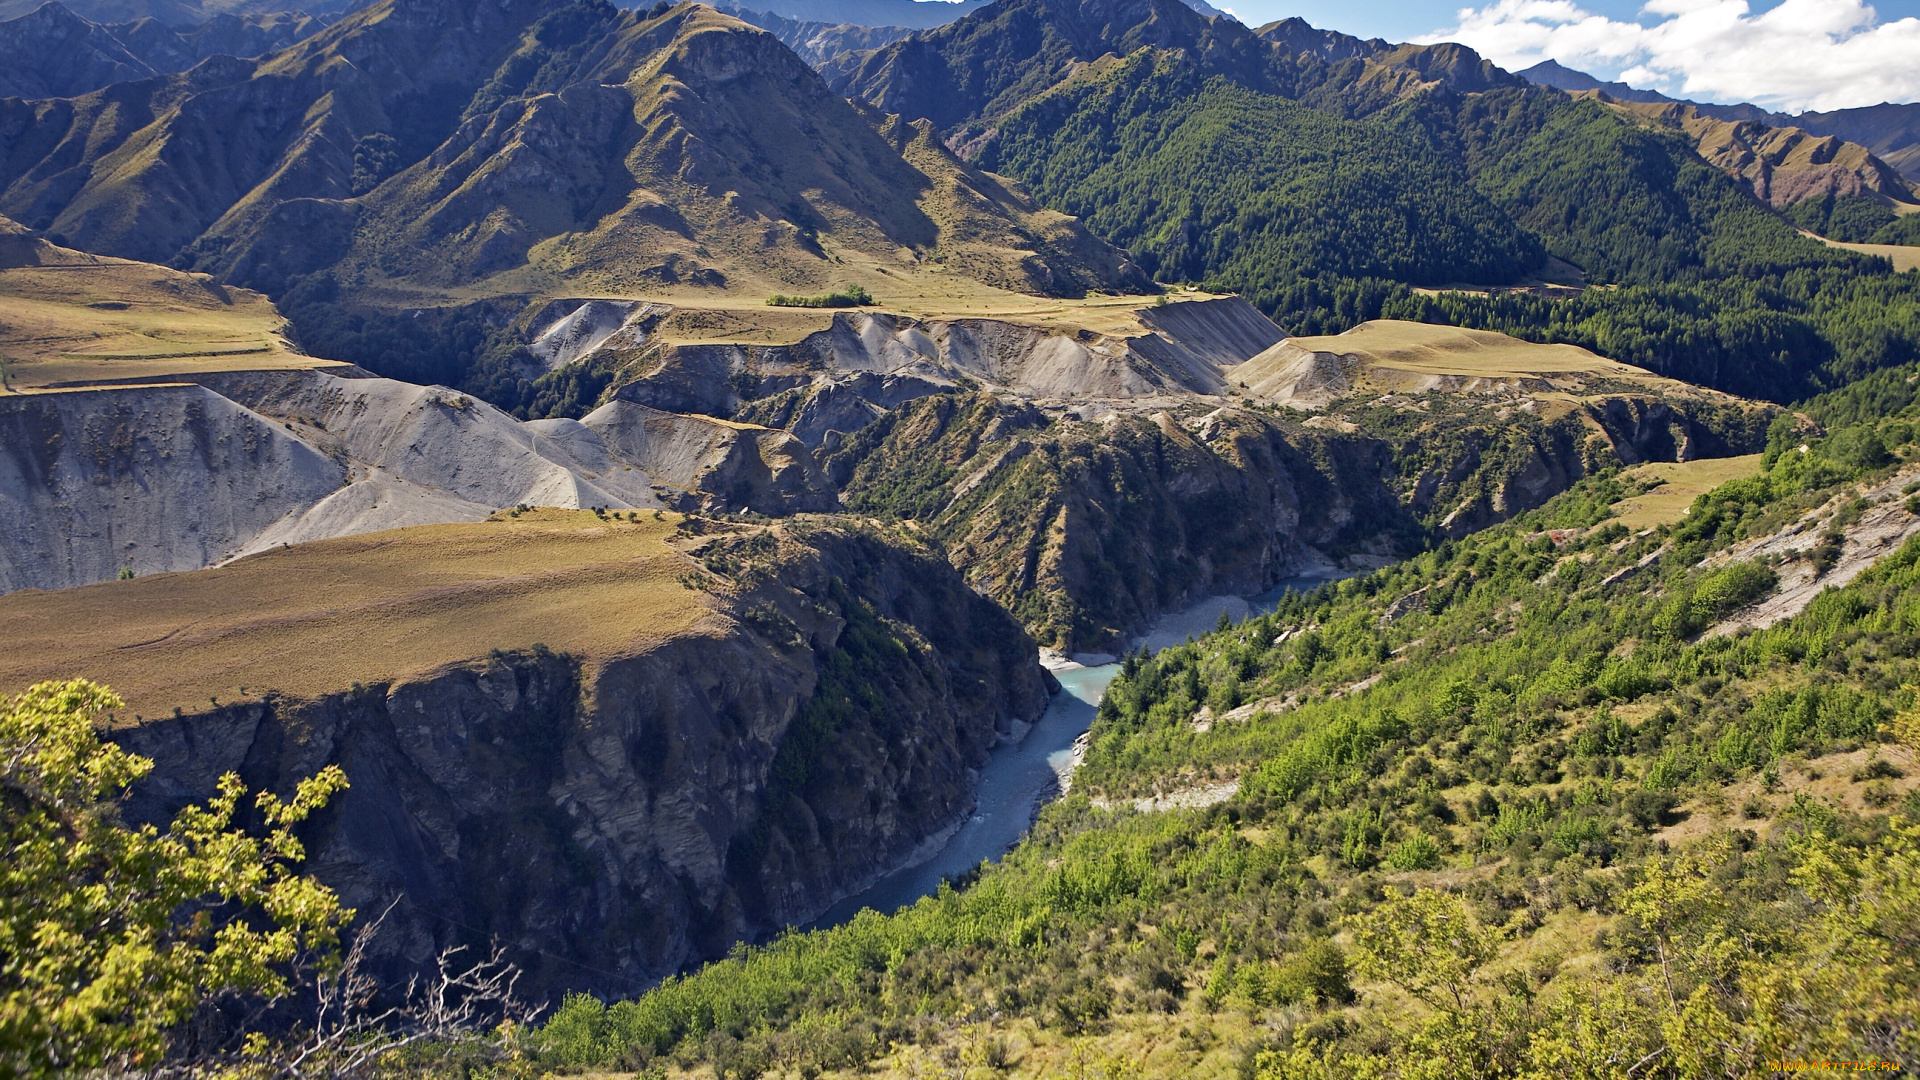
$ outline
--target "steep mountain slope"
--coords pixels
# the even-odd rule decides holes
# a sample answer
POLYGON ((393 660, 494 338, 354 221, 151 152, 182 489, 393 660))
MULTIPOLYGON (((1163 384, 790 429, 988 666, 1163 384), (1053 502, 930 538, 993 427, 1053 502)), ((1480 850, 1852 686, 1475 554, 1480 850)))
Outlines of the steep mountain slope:
POLYGON ((1887 104, 1823 112, 1810 111, 1795 115, 1772 112, 1749 104, 1727 105, 1676 100, 1656 91, 1637 89, 1621 82, 1605 82, 1549 60, 1518 73, 1533 82, 1574 92, 1598 90, 1619 101, 1688 105, 1703 115, 1732 122, 1757 121, 1772 127, 1796 127, 1819 136, 1830 136, 1866 147, 1868 151, 1913 181, 1920 182, 1920 104, 1887 104))
POLYGON ((1001 120, 998 137, 980 158, 987 166, 1022 177, 1043 201, 1086 219, 1090 227, 1132 250, 1161 279, 1232 282, 1266 308, 1288 282, 1306 276, 1378 277, 1428 284, 1456 281, 1505 282, 1523 277, 1545 259, 1540 245, 1473 189, 1468 176, 1415 125, 1378 120, 1344 121, 1282 98, 1202 76, 1176 54, 1140 53, 1097 76, 1089 75, 1001 120), (1177 199, 1154 196, 1185 188, 1177 199))
POLYGON ((1727 121, 1704 114, 1694 105, 1617 103, 1613 107, 1645 123, 1680 130, 1696 141, 1696 153, 1723 171, 1750 184, 1757 198, 1779 209, 1815 197, 1868 197, 1912 206, 1917 200, 1912 186, 1892 167, 1871 154, 1867 147, 1831 136, 1817 136, 1795 126, 1769 126, 1753 121, 1727 121))
POLYGON ((169 263, 202 236, 229 237, 253 227, 286 199, 343 197, 351 193, 356 146, 363 137, 386 133, 405 160, 426 153, 454 128, 459 108, 512 48, 519 30, 550 5, 549 0, 522 0, 474 9, 433 0, 406 0, 360 11, 290 49, 255 61, 214 60, 182 74, 119 85, 76 99, 44 102, 0 101, 0 139, 6 167, 0 171, 0 211, 30 226, 52 229, 86 250, 169 263))
MULTIPOLYGON (((954 204, 954 183, 982 192, 995 185, 934 146, 903 160, 913 140, 903 134, 893 145, 773 36, 700 6, 687 5, 651 18, 610 9, 568 9, 530 30, 527 42, 475 100, 469 120, 432 154, 359 200, 362 217, 335 277, 404 280, 410 287, 462 285, 529 262, 529 272, 575 286, 616 292, 680 284, 773 292, 816 289, 848 276, 830 252, 850 252, 911 272, 923 256, 945 260, 953 243, 996 247, 1010 265, 982 269, 980 279, 998 287, 1071 295, 1124 282, 1120 258, 1059 215, 1045 215, 1014 191, 966 201, 980 222, 946 233, 928 212, 954 204), (589 14, 591 25, 561 25, 589 14)), ((229 271, 246 280, 263 272, 250 266, 229 271)), ((882 289, 882 276, 869 271, 862 282, 882 289)))
POLYGON ((1033 643, 1005 613, 972 593, 934 552, 893 531, 820 521, 713 531, 695 521, 611 521, 583 512, 546 511, 470 525, 435 526, 276 550, 221 569, 0 598, 10 645, 1 666, 8 686, 81 670, 118 688, 129 704, 112 737, 158 763, 125 811, 137 820, 165 819, 231 769, 274 790, 331 763, 345 768, 351 786, 306 833, 309 870, 365 911, 404 897, 372 948, 383 975, 404 978, 445 946, 509 941, 534 999, 576 988, 637 990, 690 963, 723 956, 732 944, 808 920, 953 827, 972 807, 970 776, 997 740, 1039 717, 1047 696, 1033 643))
POLYGON ((386 0, 280 53, 253 63, 223 61, 61 102, 0 102, 1 206, 88 249, 188 265, 275 293, 324 270, 304 295, 407 307, 495 293, 672 288, 805 292, 855 281, 881 290, 889 272, 918 273, 926 259, 978 265, 988 285, 1051 293, 1147 286, 1122 257, 1069 221, 1031 206, 1021 194, 929 147, 910 165, 879 132, 772 36, 699 5, 625 13, 603 3, 522 2, 488 10, 476 24, 440 0, 386 0), (974 192, 949 244, 929 212, 954 217, 956 184, 974 192))
POLYGON ((322 28, 323 21, 301 12, 238 15, 222 13, 203 23, 177 28, 153 18, 107 26, 84 20, 56 0, 14 20, 0 23, 0 96, 35 98, 79 96, 115 83, 182 71, 214 55, 253 57, 282 48, 322 28))

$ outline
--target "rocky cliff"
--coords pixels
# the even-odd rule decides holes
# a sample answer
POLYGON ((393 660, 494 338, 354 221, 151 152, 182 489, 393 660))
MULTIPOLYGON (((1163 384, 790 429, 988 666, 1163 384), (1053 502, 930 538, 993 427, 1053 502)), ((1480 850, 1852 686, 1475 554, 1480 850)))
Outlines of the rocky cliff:
POLYGON ((295 547, 211 571, 0 599, 13 639, 7 682, 82 672, 116 685, 144 720, 122 724, 113 737, 158 764, 128 805, 132 817, 151 820, 210 793, 218 775, 236 770, 252 785, 281 790, 326 764, 341 764, 352 784, 308 830, 309 868, 364 913, 398 902, 377 948, 382 966, 399 975, 451 943, 507 942, 538 997, 571 988, 623 994, 746 940, 810 919, 942 834, 970 810, 972 773, 997 739, 1036 719, 1047 700, 1033 642, 1010 616, 970 590, 935 552, 888 531, 806 519, 779 527, 682 527, 549 512, 470 526, 445 526, 295 547), (162 641, 70 641, 76 619, 122 612, 124 634, 162 641), (306 639, 330 642, 325 664, 305 663, 306 639), (218 702, 165 712, 185 693, 211 694, 218 702), (328 629, 345 617, 357 638, 328 629))

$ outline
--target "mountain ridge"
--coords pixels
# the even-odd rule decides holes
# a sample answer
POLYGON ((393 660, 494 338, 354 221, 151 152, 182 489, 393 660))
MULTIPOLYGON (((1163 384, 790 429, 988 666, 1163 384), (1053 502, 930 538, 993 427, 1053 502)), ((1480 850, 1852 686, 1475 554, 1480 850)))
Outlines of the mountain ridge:
POLYGON ((1705 103, 1672 98, 1658 91, 1635 88, 1625 83, 1604 81, 1549 59, 1517 73, 1532 82, 1574 92, 1599 90, 1620 101, 1690 106, 1703 115, 1731 122, 1756 121, 1775 127, 1796 127, 1821 136, 1830 136, 1864 146, 1869 152, 1901 172, 1910 181, 1920 182, 1920 103, 1891 103, 1827 111, 1807 111, 1797 114, 1779 113, 1746 103, 1731 104, 1705 103))
POLYGON ((216 55, 252 57, 285 47, 319 30, 328 20, 301 12, 220 13, 201 23, 177 27, 150 17, 128 23, 105 25, 86 20, 56 0, 51 0, 29 13, 0 24, 0 97, 45 98, 78 96, 117 83, 182 71, 216 55))

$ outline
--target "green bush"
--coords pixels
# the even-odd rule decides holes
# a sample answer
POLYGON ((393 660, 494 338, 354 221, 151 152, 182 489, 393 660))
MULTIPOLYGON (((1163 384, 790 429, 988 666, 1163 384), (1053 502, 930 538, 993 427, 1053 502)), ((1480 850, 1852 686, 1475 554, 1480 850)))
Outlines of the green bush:
POLYGON ((854 284, 832 293, 814 296, 791 296, 778 294, 768 297, 765 304, 772 306, 811 308, 842 308, 864 306, 876 303, 863 286, 854 284))

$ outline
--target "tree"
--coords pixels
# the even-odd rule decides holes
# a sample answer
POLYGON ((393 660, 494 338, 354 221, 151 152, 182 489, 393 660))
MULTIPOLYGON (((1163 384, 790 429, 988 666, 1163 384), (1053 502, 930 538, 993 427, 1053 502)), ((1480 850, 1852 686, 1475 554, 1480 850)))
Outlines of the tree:
POLYGON ((1500 932, 1479 925, 1460 898, 1425 887, 1407 897, 1389 900, 1370 912, 1356 915, 1349 921, 1356 952, 1355 968, 1362 976, 1392 982, 1442 1013, 1466 1010, 1471 982, 1476 971, 1499 952, 1500 932))
POLYGON ((291 964, 336 953, 341 929, 353 916, 332 891, 291 869, 305 854, 292 829, 348 783, 337 766, 299 783, 291 801, 262 791, 251 800, 265 835, 253 835, 235 825, 246 790, 236 775, 224 776, 210 802, 182 809, 164 833, 150 825, 129 827, 118 818, 116 800, 154 764, 98 737, 94 724, 124 703, 104 686, 77 680, 40 683, 0 705, 0 828, 6 851, 0 863, 0 1074, 38 1078, 96 1068, 156 1067, 166 1050, 166 1035, 212 995, 231 991, 271 1000, 289 993, 291 964))

